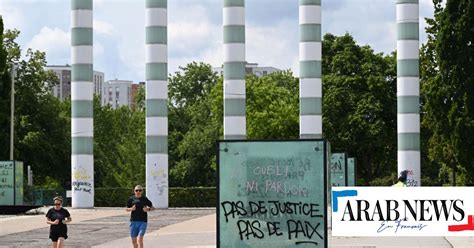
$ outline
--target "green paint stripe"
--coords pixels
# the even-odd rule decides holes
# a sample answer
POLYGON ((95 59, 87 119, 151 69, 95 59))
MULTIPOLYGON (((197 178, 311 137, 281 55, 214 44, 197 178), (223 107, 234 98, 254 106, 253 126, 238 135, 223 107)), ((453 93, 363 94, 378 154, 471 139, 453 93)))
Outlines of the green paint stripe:
POLYGON ((321 40, 321 24, 301 24, 300 27, 300 42, 320 42, 321 40))
POLYGON ((168 104, 167 99, 147 99, 146 102, 146 116, 149 117, 167 117, 168 115, 168 104))
POLYGON ((419 60, 417 59, 408 59, 406 60, 397 60, 397 76, 400 77, 419 77, 419 60))
POLYGON ((419 23, 417 22, 415 23, 412 22, 408 23, 397 23, 397 39, 400 40, 419 40, 419 23))
POLYGON ((321 61, 300 61, 300 78, 321 78, 321 69, 322 71, 321 65, 321 61))
POLYGON ((146 0, 146 8, 167 8, 167 0, 146 0))
POLYGON ((70 67, 72 67, 71 72, 71 80, 74 81, 83 81, 92 82, 93 80, 93 65, 91 64, 74 64, 70 67))
POLYGON ((418 133, 398 133, 398 151, 410 150, 411 151, 420 151, 420 134, 418 133))
POLYGON ((224 79, 229 80, 244 80, 245 78, 245 62, 227 62, 225 63, 224 64, 224 79))
POLYGON ((228 26, 224 26, 224 43, 245 43, 245 26, 241 25, 226 25, 228 26))
POLYGON ((419 0, 396 0, 396 4, 418 4, 419 2, 419 0))
POLYGON ((224 7, 245 7, 245 0, 224 0, 224 7))
POLYGON ((93 45, 93 29, 91 28, 86 28, 82 27, 80 28, 76 27, 71 29, 71 45, 74 46, 89 45, 93 45))
POLYGON ((321 115, 322 113, 322 99, 318 97, 307 97, 305 98, 300 98, 300 114, 301 116, 308 115, 321 115))
POLYGON ((227 140, 242 140, 246 139, 246 135, 245 134, 243 135, 224 135, 224 139, 227 140))
POLYGON ((93 118, 93 101, 85 100, 73 100, 71 104, 71 114, 72 118, 93 118))
POLYGON ((321 5, 321 0, 300 0, 299 3, 299 5, 321 5))
POLYGON ((167 27, 165 26, 153 26, 149 27, 146 27, 146 44, 167 44, 167 27))
POLYGON ((93 142, 93 137, 72 137, 72 142, 71 150, 72 154, 77 155, 93 155, 93 147, 94 149, 93 142))
POLYGON ((168 136, 147 136, 146 139, 146 153, 149 154, 167 154, 168 152, 168 136))
POLYGON ((92 10, 93 8, 93 1, 91 0, 72 0, 71 3, 71 10, 78 10, 83 9, 92 10))
POLYGON ((300 134, 300 139, 320 139, 322 138, 322 134, 300 134))
POLYGON ((397 113, 407 113, 405 114, 414 113, 419 113, 420 105, 420 103, 419 96, 398 96, 397 99, 397 113))
POLYGON ((245 116, 246 112, 246 99, 225 99, 224 110, 224 116, 245 116))
POLYGON ((167 72, 168 68, 167 67, 167 63, 147 63, 146 66, 146 80, 167 80, 167 72))

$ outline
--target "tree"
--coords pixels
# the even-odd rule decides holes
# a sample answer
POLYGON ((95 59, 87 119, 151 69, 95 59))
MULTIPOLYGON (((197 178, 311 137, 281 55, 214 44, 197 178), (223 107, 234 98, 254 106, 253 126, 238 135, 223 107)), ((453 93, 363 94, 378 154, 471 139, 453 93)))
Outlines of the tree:
POLYGON ((143 184, 145 181, 145 114, 143 111, 131 110, 126 106, 114 109, 109 105, 101 106, 99 97, 94 97, 94 170, 96 187, 123 187, 130 188, 138 184, 143 184))
POLYGON ((247 132, 249 139, 297 139, 299 136, 299 104, 298 79, 294 77, 290 70, 286 71, 278 72, 262 77, 257 77, 253 75, 248 76, 246 80, 247 102, 247 121, 248 125, 247 132))
POLYGON ((396 79, 395 58, 394 54, 389 55, 377 54, 368 46, 359 46, 349 34, 339 37, 327 33, 323 40, 323 69, 324 73, 323 80, 323 131, 325 138, 329 140, 333 151, 345 151, 356 157, 358 166, 358 176, 367 180, 366 183, 378 177, 386 176, 389 171, 395 171, 396 161, 396 79))
POLYGON ((216 73, 212 71, 212 67, 208 64, 192 62, 184 67, 180 67, 180 70, 169 78, 169 105, 168 109, 169 117, 169 149, 170 183, 173 186, 206 186, 213 185, 215 181, 215 148, 214 143, 219 137, 219 127, 220 123, 216 122, 213 114, 211 111, 211 101, 210 97, 211 91, 219 83, 219 78, 216 73))
POLYGON ((429 139, 429 160, 440 164, 441 168, 440 177, 445 178, 454 170, 457 174, 458 183, 465 184, 474 184, 474 142, 472 138, 474 134, 474 7, 474 1, 468 0, 447 1, 444 8, 441 0, 433 0, 435 7, 435 14, 433 19, 427 19, 428 27, 427 26, 428 42, 422 48, 422 80, 423 110, 424 114, 423 125, 428 128, 432 135, 429 139))
MULTIPOLYGON (((21 49, 15 41, 20 32, 15 30, 7 31, 3 34, 3 47, 7 52, 7 63, 14 63, 18 65, 15 81, 15 159, 24 161, 26 165, 31 165, 35 173, 35 181, 39 184, 47 184, 52 180, 56 181, 65 186, 69 180, 70 174, 70 130, 68 122, 69 117, 62 114, 63 109, 59 100, 50 94, 51 87, 58 79, 53 72, 43 70, 46 65, 45 53, 28 49, 24 55, 25 59, 21 59, 21 49)), ((5 130, 4 123, 0 129, 5 130)))

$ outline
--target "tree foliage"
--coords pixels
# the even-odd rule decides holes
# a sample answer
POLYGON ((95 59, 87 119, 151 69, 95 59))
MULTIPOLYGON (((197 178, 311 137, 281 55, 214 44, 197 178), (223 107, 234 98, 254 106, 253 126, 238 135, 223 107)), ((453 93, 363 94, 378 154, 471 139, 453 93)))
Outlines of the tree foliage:
MULTIPOLYGON (((2 38, 3 44, 2 48, 7 51, 7 64, 17 63, 17 75, 15 79, 15 132, 14 141, 15 147, 14 152, 16 160, 24 161, 26 165, 31 165, 36 175, 35 179, 37 183, 43 184, 51 178, 64 185, 70 178, 70 127, 68 129, 69 117, 63 114, 63 109, 59 100, 50 94, 51 87, 57 80, 55 74, 44 69, 46 65, 45 53, 28 49, 22 59, 20 47, 15 41, 20 32, 7 30, 3 34, 2 38)), ((2 160, 8 159, 5 152, 10 149, 2 149, 2 160)), ((7 91, 1 95, 10 95, 11 87, 4 87, 7 91)), ((9 126, 9 120, 6 126, 4 120, 1 129, 5 131, 9 126)), ((5 107, 1 108, 1 115, 5 115, 5 107)), ((2 80, 4 86, 10 82, 2 80)), ((6 143, 2 139, 2 146, 6 143)), ((10 110, 8 106, 8 114, 10 110)))
POLYGON ((435 14, 433 19, 427 19, 428 42, 422 47, 421 58, 423 109, 424 115, 423 124, 429 131, 431 135, 427 143, 430 162, 441 165, 440 177, 446 182, 449 174, 454 170, 458 172, 457 179, 460 184, 474 184, 474 140, 468 137, 474 136, 474 9, 474 1, 467 0, 447 1, 444 7, 441 0, 433 0, 435 7, 435 14))
POLYGON ((396 170, 396 110, 396 71, 394 54, 390 55, 377 54, 368 46, 359 46, 349 34, 339 37, 327 33, 323 40, 323 69, 324 73, 323 82, 323 131, 325 138, 330 141, 332 150, 337 151, 346 151, 351 156, 356 157, 357 161, 359 177, 368 180, 384 175, 387 170, 396 170))

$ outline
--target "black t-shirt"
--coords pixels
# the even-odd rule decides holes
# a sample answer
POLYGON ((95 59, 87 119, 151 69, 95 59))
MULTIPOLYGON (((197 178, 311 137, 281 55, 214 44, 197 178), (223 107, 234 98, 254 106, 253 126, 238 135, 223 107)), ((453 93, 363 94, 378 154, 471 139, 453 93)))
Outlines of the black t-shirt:
POLYGON ((50 231, 53 232, 67 232, 67 225, 62 223, 63 220, 65 220, 65 218, 70 217, 70 213, 64 208, 57 210, 53 207, 54 208, 49 209, 46 215, 46 217, 52 221, 59 220, 59 224, 57 225, 51 225, 50 227, 50 231))
POLYGON ((152 202, 145 196, 138 198, 136 196, 132 196, 128 199, 127 204, 127 208, 131 208, 134 204, 136 206, 136 210, 131 212, 131 216, 130 221, 140 221, 147 222, 147 212, 144 212, 143 209, 145 206, 152 207, 152 202))

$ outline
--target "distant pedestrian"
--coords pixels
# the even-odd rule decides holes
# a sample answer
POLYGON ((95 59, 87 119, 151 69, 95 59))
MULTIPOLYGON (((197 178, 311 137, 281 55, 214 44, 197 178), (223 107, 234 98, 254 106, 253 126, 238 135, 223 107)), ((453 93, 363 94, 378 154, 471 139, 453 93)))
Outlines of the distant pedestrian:
POLYGON ((48 210, 46 216, 47 220, 47 224, 51 224, 49 237, 53 243, 53 248, 59 248, 63 247, 64 240, 68 238, 67 233, 67 224, 72 221, 70 214, 66 209, 62 207, 63 202, 63 198, 60 196, 58 196, 53 199, 54 203, 54 207, 48 210))
POLYGON ((399 177, 397 183, 396 183, 391 187, 407 187, 407 182, 408 170, 405 170, 401 172, 399 177))
POLYGON ((130 234, 132 242, 134 248, 143 248, 143 238, 145 234, 147 226, 147 212, 154 210, 156 209, 153 206, 151 201, 145 196, 143 196, 143 186, 137 185, 134 189, 134 195, 129 198, 127 202, 127 206, 126 211, 131 212, 130 223, 130 234))

